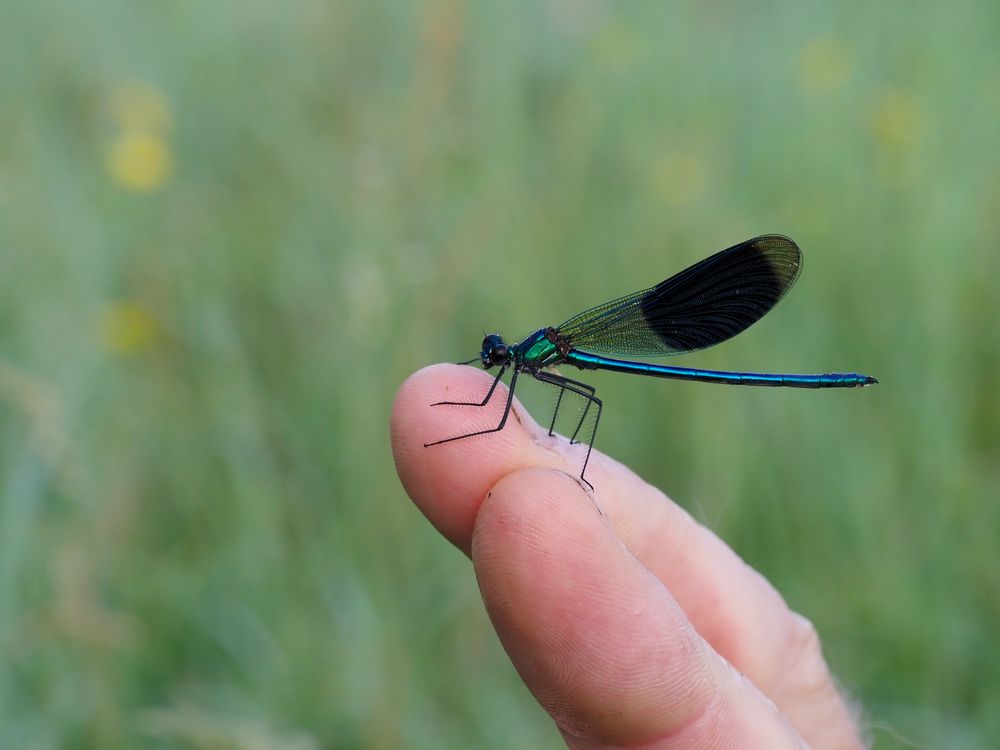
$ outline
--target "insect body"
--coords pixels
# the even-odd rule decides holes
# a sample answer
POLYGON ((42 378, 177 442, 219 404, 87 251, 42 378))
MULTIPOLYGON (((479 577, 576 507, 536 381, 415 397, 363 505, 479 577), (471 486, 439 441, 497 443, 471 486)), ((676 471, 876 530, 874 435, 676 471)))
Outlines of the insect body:
POLYGON ((592 386, 547 370, 558 365, 572 365, 583 370, 607 370, 664 378, 739 385, 806 388, 861 387, 877 383, 877 378, 856 373, 786 374, 731 372, 686 368, 613 358, 605 354, 651 357, 686 353, 718 344, 742 332, 770 311, 793 285, 801 269, 801 252, 792 239, 779 235, 764 235, 728 248, 688 268, 653 287, 586 310, 557 327, 541 328, 517 344, 507 345, 498 333, 485 336, 478 360, 486 370, 496 367, 500 370, 482 402, 439 402, 435 405, 486 406, 507 369, 512 373, 505 409, 497 427, 426 443, 426 447, 502 430, 509 415, 518 374, 524 373, 561 389, 549 431, 551 435, 563 395, 568 391, 584 398, 588 403, 570 441, 575 441, 591 406, 597 407, 581 477, 583 481, 603 405, 592 386))

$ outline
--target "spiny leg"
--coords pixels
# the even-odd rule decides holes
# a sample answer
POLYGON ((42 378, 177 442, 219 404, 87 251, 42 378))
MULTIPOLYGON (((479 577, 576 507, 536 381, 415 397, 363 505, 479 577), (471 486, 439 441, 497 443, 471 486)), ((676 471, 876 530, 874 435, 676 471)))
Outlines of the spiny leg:
POLYGON ((588 400, 588 408, 591 401, 597 408, 597 413, 588 444, 588 448, 580 478, 593 491, 593 485, 584 477, 591 453, 603 407, 603 402, 594 395, 595 391, 593 388, 564 377, 550 373, 539 372, 532 374, 535 378, 543 382, 554 384, 561 388, 575 393, 588 400))
MULTIPOLYGON (((560 379, 564 382, 585 390, 589 392, 590 396, 594 396, 596 389, 589 384, 578 381, 553 373, 545 373, 560 379)), ((570 445, 577 443, 576 438, 586 419, 592 401, 586 397, 586 405, 578 423, 570 439, 570 445)), ((560 387, 559 395, 548 434, 552 436, 557 415, 563 395, 567 389, 560 387)))
MULTIPOLYGON (((515 367, 512 372, 512 376, 509 388, 509 391, 503 414, 499 423, 495 428, 481 430, 462 435, 447 438, 429 443, 425 443, 423 447, 428 447, 459 440, 479 435, 497 432, 503 429, 511 409, 515 386, 519 370, 515 367)), ((476 406, 484 406, 489 399, 501 377, 498 376, 482 404, 466 404, 476 406)), ((441 403, 455 403, 453 402, 438 402, 441 403)), ((467 405, 459 403, 461 405, 467 405)))
MULTIPOLYGON (((576 438, 586 419, 592 402, 591 398, 586 398, 586 405, 578 423, 570 439, 570 445, 577 444, 576 438)), ((556 377, 562 378, 567 382, 572 384, 589 392, 591 397, 595 396, 596 390, 592 385, 570 379, 560 375, 556 377)))
POLYGON ((589 412, 591 401, 588 399, 585 407, 576 428, 573 433, 570 439, 570 444, 572 445, 578 442, 576 438, 586 419, 589 412))
POLYGON ((560 388, 559 391, 557 401, 553 413, 548 433, 550 437, 554 435, 554 428, 557 416, 565 390, 566 389, 560 388))
POLYGON ((441 401, 431 404, 432 406, 441 405, 463 405, 483 407, 489 402, 508 365, 502 365, 498 373, 484 399, 480 403, 472 402, 441 401))

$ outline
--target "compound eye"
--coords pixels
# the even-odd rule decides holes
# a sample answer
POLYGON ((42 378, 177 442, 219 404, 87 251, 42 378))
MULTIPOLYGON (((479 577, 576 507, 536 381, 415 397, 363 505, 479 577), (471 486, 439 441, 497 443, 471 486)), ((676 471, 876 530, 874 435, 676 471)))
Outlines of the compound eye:
POLYGON ((500 365, 506 362, 509 357, 509 350, 507 346, 503 345, 499 345, 494 347, 490 354, 491 361, 496 365, 500 365))

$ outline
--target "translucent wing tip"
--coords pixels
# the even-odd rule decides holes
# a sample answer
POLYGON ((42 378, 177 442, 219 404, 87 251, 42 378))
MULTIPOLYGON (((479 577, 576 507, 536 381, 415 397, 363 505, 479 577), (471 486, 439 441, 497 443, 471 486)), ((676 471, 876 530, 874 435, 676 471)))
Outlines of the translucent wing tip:
POLYGON ((760 235, 748 241, 744 244, 761 250, 778 277, 783 278, 786 285, 785 291, 789 290, 801 273, 803 262, 801 250, 795 241, 784 235, 776 234, 760 235))

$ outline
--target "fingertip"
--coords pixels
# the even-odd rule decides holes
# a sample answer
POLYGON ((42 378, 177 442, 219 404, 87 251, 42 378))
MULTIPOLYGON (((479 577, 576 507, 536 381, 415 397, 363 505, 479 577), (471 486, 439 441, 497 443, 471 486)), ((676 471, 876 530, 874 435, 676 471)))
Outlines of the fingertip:
POLYGON ((507 475, 489 491, 480 506, 473 532, 471 553, 488 606, 503 606, 504 596, 519 600, 518 608, 536 597, 547 597, 554 590, 577 578, 567 568, 574 558, 573 549, 584 537, 592 542, 585 545, 592 550, 594 537, 615 536, 591 498, 580 485, 579 479, 556 469, 526 468, 507 475), (498 589, 492 586, 499 580, 502 585, 498 589), (513 588, 508 584, 524 584, 513 588))
POLYGON ((611 523, 576 479, 558 470, 535 468, 512 472, 491 489, 479 510, 473 538, 472 557, 486 607, 504 646, 525 683, 556 722, 571 746, 754 747, 782 748, 802 746, 791 726, 759 691, 715 653, 699 635, 665 586, 628 551, 611 523))
POLYGON ((484 406, 435 405, 442 401, 483 401, 496 376, 476 368, 449 364, 435 364, 415 372, 399 388, 393 405, 390 422, 391 443, 398 474, 409 496, 436 528, 454 544, 467 552, 479 504, 489 488, 516 465, 531 441, 524 429, 516 401, 502 430, 438 445, 426 445, 442 439, 495 427, 500 423, 506 407, 508 391, 502 382, 484 406))
POLYGON ((704 644, 669 593, 626 549, 611 525, 576 479, 550 469, 528 469, 511 473, 493 488, 479 510, 472 545, 472 556, 486 607, 505 647, 529 688, 566 733, 587 733, 611 741, 628 743, 659 735, 672 723, 681 724, 711 697, 711 671, 704 644))
POLYGON ((429 442, 420 422, 432 415, 426 413, 430 405, 442 398, 441 394, 463 382, 467 382, 472 373, 466 374, 467 369, 456 365, 438 363, 425 367, 411 374, 400 386, 395 396, 390 415, 390 436, 395 459, 405 486, 408 477, 402 473, 412 462, 411 457, 424 442, 429 442))

